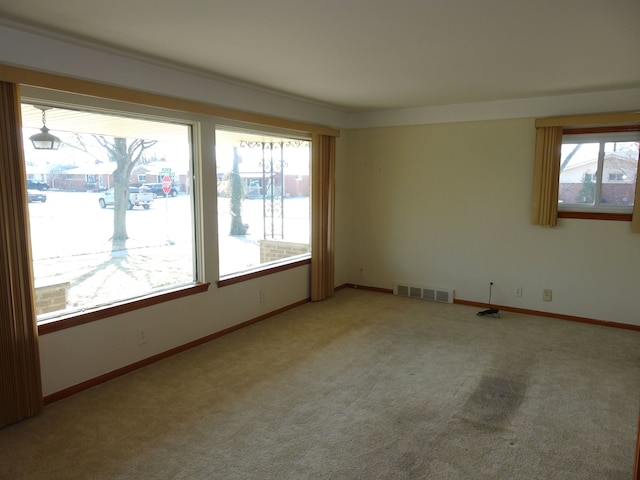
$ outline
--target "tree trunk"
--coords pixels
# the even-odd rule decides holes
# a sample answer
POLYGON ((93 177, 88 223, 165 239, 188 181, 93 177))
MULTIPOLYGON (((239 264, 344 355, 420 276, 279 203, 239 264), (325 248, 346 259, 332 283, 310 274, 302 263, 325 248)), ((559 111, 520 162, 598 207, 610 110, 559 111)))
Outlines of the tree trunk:
POLYGON ((231 222, 230 235, 246 235, 246 228, 243 224, 241 214, 241 205, 244 194, 244 190, 241 177, 239 173, 239 160, 236 147, 234 150, 233 168, 230 177, 230 206, 231 222))
POLYGON ((126 138, 115 137, 112 142, 103 136, 93 135, 98 144, 106 150, 111 161, 116 163, 116 168, 113 173, 114 181, 114 212, 112 244, 112 252, 126 250, 126 244, 128 237, 126 225, 126 214, 130 204, 130 187, 129 183, 131 174, 135 166, 141 159, 144 151, 156 144, 156 140, 135 139, 128 143, 126 138))
POLYGON ((125 250, 128 237, 126 225, 126 214, 129 204, 129 188, 130 160, 127 154, 126 138, 114 138, 114 144, 116 157, 117 167, 114 173, 114 216, 112 246, 112 252, 125 250))

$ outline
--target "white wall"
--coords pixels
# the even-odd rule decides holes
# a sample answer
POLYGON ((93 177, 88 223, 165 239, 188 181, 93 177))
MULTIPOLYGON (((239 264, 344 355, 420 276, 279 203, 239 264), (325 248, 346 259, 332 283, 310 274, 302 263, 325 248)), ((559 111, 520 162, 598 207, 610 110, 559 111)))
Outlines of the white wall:
POLYGON ((40 337, 40 352, 44 394, 48 395, 136 362, 257 317, 263 314, 308 298, 309 267, 306 266, 219 289, 213 284, 207 293, 198 294, 113 317, 48 334, 40 337), (145 329, 148 340, 147 344, 137 345, 136 331, 139 326, 145 329), (260 303, 259 290, 265 291, 265 303, 260 303))
POLYGON ((640 235, 630 233, 629 222, 560 219, 557 228, 533 227, 529 222, 535 131, 533 118, 351 130, 348 136, 350 202, 353 213, 353 240, 349 278, 350 282, 391 289, 396 280, 454 289, 456 298, 487 303, 490 281, 495 282, 492 299, 495 304, 631 324, 640 325, 640 235), (553 289, 553 302, 542 302, 542 289, 553 289), (515 287, 523 287, 523 297, 514 296, 515 287))

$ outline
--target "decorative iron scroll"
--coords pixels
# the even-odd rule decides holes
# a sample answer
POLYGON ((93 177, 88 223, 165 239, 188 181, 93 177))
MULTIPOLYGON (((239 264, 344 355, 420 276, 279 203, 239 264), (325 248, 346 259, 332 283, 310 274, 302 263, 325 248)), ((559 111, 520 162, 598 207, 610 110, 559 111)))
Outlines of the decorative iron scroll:
POLYGON ((262 156, 260 163, 262 170, 262 177, 261 194, 263 201, 263 239, 284 239, 284 214, 285 182, 284 171, 287 165, 284 154, 284 147, 299 147, 307 142, 292 140, 276 142, 268 142, 246 141, 242 140, 239 145, 243 148, 260 148, 262 156))

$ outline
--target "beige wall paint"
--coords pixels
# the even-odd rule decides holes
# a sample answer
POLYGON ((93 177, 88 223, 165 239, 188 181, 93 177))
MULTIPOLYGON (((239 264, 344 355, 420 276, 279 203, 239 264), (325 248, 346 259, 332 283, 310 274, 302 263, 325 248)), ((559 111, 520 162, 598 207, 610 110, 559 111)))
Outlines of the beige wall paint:
POLYGON ((488 301, 489 282, 495 282, 492 299, 495 304, 625 323, 640 325, 640 235, 631 234, 629 222, 560 219, 558 227, 550 229, 529 225, 532 167, 535 131, 533 119, 521 119, 351 130, 348 135, 349 177, 349 203, 354 213, 349 272, 349 282, 391 289, 394 281, 404 281, 454 289, 456 298, 481 302, 488 301), (545 287, 553 290, 553 302, 542 302, 542 291, 545 287), (514 296, 515 287, 523 287, 523 297, 514 296))

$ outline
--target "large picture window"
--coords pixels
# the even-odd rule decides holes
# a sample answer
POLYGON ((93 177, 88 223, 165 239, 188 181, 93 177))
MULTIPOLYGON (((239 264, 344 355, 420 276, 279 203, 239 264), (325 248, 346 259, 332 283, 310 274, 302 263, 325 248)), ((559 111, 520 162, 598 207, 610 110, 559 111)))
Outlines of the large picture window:
POLYGON ((273 266, 299 259, 310 258, 310 180, 311 142, 307 140, 227 128, 217 128, 216 133, 216 155, 218 188, 219 275, 223 278, 273 266))
POLYGON ((127 112, 94 111, 90 105, 59 105, 25 99, 22 106, 23 133, 28 192, 31 247, 37 316, 39 322, 128 300, 190 284, 196 281, 193 184, 192 127, 185 121, 140 117, 127 112), (42 129, 44 106, 48 130, 61 140, 57 150, 36 150, 29 138, 42 129))

